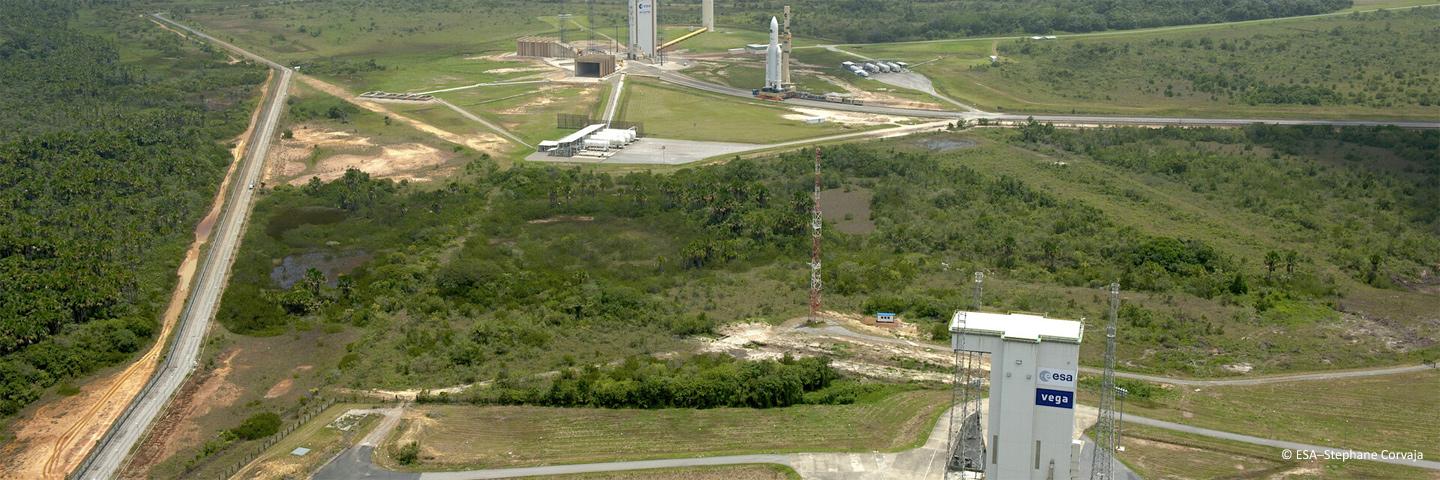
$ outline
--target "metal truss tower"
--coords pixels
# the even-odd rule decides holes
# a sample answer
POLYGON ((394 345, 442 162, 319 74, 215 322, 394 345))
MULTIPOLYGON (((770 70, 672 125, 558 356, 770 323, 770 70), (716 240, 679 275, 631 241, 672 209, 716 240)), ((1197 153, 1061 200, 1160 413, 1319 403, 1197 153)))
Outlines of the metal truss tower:
POLYGON ((1094 430, 1095 446, 1092 457, 1091 480, 1113 480, 1114 456, 1119 442, 1119 422, 1117 418, 1116 403, 1117 389, 1115 377, 1117 321, 1120 285, 1114 282, 1110 286, 1110 304, 1109 317, 1106 333, 1105 365, 1103 373, 1100 395, 1099 416, 1094 430))
POLYGON ((811 272, 809 302, 810 308, 810 321, 816 321, 820 319, 822 284, 821 273, 821 246, 823 222, 820 203, 820 196, 822 184, 821 173, 821 148, 816 145, 814 153, 814 181, 812 219, 812 249, 811 272))
MULTIPOLYGON (((978 404, 980 398, 973 371, 981 366, 982 354, 967 349, 964 343, 965 336, 961 333, 955 346, 955 375, 952 381, 952 400, 953 408, 949 425, 947 470, 954 472, 985 472, 985 453, 978 404)), ((983 272, 974 272, 974 311, 980 311, 982 306, 983 272)), ((963 332, 966 320, 962 315, 955 326, 963 332)))

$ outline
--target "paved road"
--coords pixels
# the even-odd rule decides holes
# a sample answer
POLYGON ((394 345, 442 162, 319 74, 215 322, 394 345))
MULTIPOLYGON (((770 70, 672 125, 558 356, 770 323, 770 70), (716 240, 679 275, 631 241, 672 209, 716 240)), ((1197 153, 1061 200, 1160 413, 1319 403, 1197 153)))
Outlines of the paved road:
MULTIPOLYGON (((976 110, 967 112, 890 107, 869 105, 851 105, 819 101, 791 99, 783 103, 789 105, 878 114, 926 118, 980 120, 1005 123, 1024 122, 1031 118, 1041 122, 1080 126, 1103 125, 1160 126, 1242 126, 1254 124, 1292 125, 1365 126, 1393 125, 1405 128, 1428 129, 1440 129, 1440 121, 1380 121, 1358 120, 1234 118, 1198 118, 1135 116, 1003 114, 976 110)), ((637 72, 644 72, 663 81, 690 88, 723 95, 747 98, 754 98, 751 91, 703 81, 675 72, 637 64, 629 68, 637 72)))
MULTIPOLYGON (((1332 380, 1432 371, 1437 369, 1424 365, 1390 367, 1283 375, 1264 376, 1230 379, 1190 379, 1122 372, 1116 372, 1117 377, 1137 380, 1186 386, 1208 387, 1213 386, 1244 386, 1307 381, 1332 380)), ((1082 372, 1096 374, 1102 373, 1101 369, 1089 367, 1081 367, 1082 372)))
POLYGON ((226 203, 187 305, 182 314, 169 351, 160 367, 72 476, 76 478, 97 479, 114 478, 130 452, 197 364, 201 343, 218 306, 238 244, 251 209, 253 192, 248 186, 258 183, 266 154, 286 99, 292 71, 157 15, 158 20, 208 39, 277 70, 276 84, 249 142, 249 148, 238 171, 239 176, 226 203))
POLYGON ((625 81, 625 73, 619 73, 610 93, 607 104, 604 116, 604 120, 608 126, 614 120, 618 108, 624 87, 625 81))
MULTIPOLYGON (((1336 455, 1349 454, 1353 455, 1361 453, 1353 450, 1343 449, 1276 440, 1202 428, 1126 414, 1122 420, 1126 423, 1143 425, 1158 428, 1210 437, 1297 451, 1302 450, 1312 450, 1323 455, 1326 451, 1336 455)), ((1369 460, 1430 470, 1440 471, 1440 462, 1429 460, 1407 460, 1378 458, 1369 460)))
POLYGON ((541 79, 537 80, 523 80, 499 82, 494 82, 480 83, 469 85, 415 93, 421 95, 431 95, 441 93, 451 92, 490 86, 501 86, 529 84, 550 83, 549 79, 541 79))

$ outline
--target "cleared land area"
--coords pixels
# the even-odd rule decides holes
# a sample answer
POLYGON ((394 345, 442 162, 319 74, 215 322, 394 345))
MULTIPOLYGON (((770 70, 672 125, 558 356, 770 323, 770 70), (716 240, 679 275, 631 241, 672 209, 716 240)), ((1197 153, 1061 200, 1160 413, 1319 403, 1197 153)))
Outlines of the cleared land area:
POLYGON ((801 120, 786 119, 795 112, 780 107, 764 104, 761 100, 746 101, 689 91, 652 80, 632 76, 627 82, 626 93, 617 116, 627 121, 644 123, 646 136, 691 140, 755 143, 771 143, 843 133, 861 130, 831 123, 809 124, 801 120))
POLYGON ((420 446, 421 469, 461 469, 580 463, 679 457, 788 452, 901 450, 921 444, 951 395, 948 391, 924 390, 900 393, 872 403, 838 406, 800 406, 770 409, 723 408, 703 410, 564 409, 532 407, 420 406, 407 415, 403 428, 387 444, 385 450, 392 451, 399 445, 416 440, 420 446))
POLYGON ((594 115, 595 110, 602 108, 608 97, 603 94, 601 85, 528 84, 510 86, 488 87, 444 93, 439 96, 458 106, 497 123, 533 145, 545 140, 555 140, 574 131, 557 128, 557 114, 594 115))
POLYGON ((1440 94, 1431 78, 1440 53, 1424 46, 1435 43, 1434 25, 1440 8, 1433 8, 1145 31, 1063 36, 1053 40, 1008 39, 967 39, 943 42, 857 45, 844 48, 868 56, 900 59, 917 64, 916 70, 931 77, 940 93, 989 111, 1169 115, 1431 119, 1440 113, 1440 94), (999 55, 1000 61, 992 65, 988 56, 999 55))

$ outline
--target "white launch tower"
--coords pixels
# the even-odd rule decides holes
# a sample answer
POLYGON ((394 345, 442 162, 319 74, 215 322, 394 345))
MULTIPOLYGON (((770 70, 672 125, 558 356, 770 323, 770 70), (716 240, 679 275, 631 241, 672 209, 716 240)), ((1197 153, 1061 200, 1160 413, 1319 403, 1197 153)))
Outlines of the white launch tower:
POLYGON ((656 6, 656 0, 629 0, 629 50, 628 59, 654 59, 657 53, 658 41, 658 28, 656 6))
POLYGON ((770 24, 770 41, 766 53, 766 60, 765 81, 764 90, 772 92, 779 92, 783 90, 782 67, 782 51, 780 46, 779 33, 779 23, 777 18, 773 17, 770 24))
POLYGON ((1083 332, 1083 322, 1053 319, 1027 314, 1003 314, 959 311, 954 314, 950 326, 953 350, 981 353, 990 356, 990 386, 987 428, 984 447, 973 450, 983 452, 984 478, 1010 480, 1070 479, 1076 470, 1073 434, 1079 348, 1083 332))

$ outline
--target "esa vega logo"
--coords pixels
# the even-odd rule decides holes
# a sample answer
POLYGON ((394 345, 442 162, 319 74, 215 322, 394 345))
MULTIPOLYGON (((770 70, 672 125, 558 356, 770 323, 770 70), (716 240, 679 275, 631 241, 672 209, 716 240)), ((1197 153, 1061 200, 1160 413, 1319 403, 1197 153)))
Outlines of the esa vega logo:
POLYGON ((1041 368, 1038 374, 1038 383, 1042 385, 1057 387, 1062 387, 1074 389, 1076 385, 1077 372, 1073 370, 1069 370, 1046 368, 1041 368))

